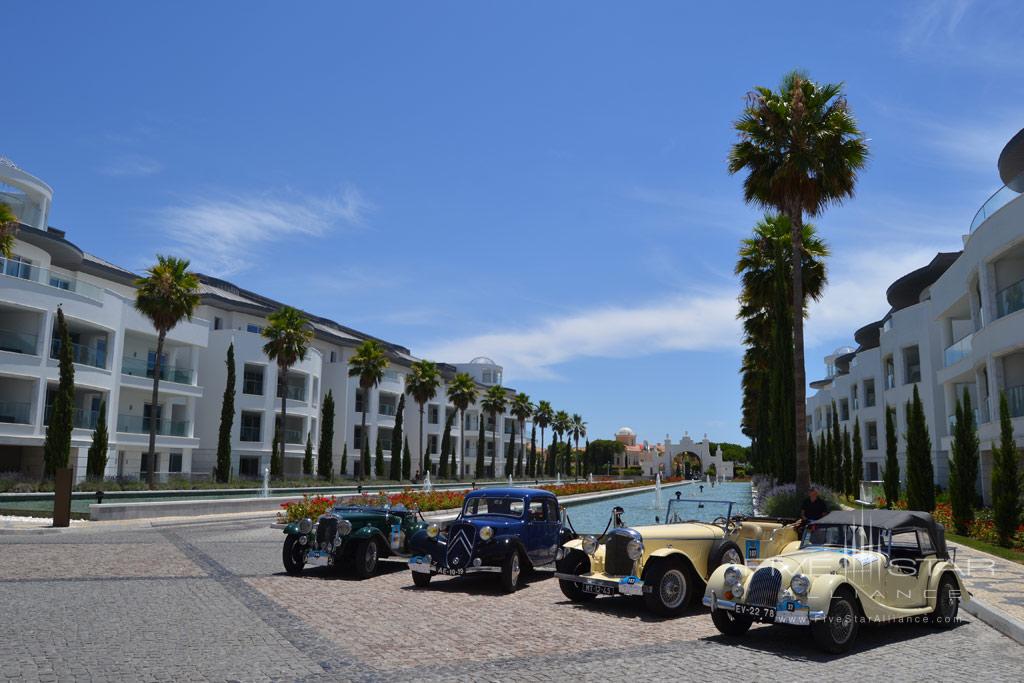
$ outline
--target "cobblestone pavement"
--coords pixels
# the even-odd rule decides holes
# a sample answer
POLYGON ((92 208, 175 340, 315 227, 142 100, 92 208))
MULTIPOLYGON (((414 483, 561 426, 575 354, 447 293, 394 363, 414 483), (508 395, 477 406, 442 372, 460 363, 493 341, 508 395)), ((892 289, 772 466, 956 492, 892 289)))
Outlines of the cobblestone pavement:
POLYGON ((956 565, 964 577, 973 595, 992 607, 999 609, 1018 621, 1024 622, 1024 565, 987 554, 963 545, 950 543, 950 548, 956 550, 956 565))
POLYGON ((553 578, 537 574, 515 595, 503 595, 490 575, 451 579, 436 578, 427 589, 413 589, 408 570, 398 565, 365 582, 315 569, 298 578, 282 575, 280 561, 282 535, 262 522, 233 521, 122 530, 76 529, 59 533, 0 537, 0 680, 36 681, 91 680, 191 681, 334 680, 652 680, 806 678, 822 681, 860 677, 902 681, 970 679, 1018 681, 1024 666, 1024 648, 971 617, 947 632, 916 625, 871 626, 862 630, 856 649, 842 658, 817 652, 806 631, 781 627, 757 627, 743 640, 729 642, 718 635, 704 609, 670 621, 650 616, 637 599, 603 598, 583 606, 566 602, 553 578))

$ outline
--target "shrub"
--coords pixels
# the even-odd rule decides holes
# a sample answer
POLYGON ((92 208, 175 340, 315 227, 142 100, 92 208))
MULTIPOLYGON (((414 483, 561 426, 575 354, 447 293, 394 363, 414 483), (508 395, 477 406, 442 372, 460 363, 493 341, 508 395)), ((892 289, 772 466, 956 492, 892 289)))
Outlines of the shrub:
POLYGON ((314 520, 335 506, 336 500, 335 496, 314 496, 304 495, 301 501, 281 503, 282 510, 278 512, 278 520, 283 523, 295 522, 308 517, 314 520))
MULTIPOLYGON (((757 506, 760 512, 766 516, 795 518, 800 516, 800 508, 803 498, 797 495, 796 484, 781 484, 764 490, 758 489, 758 502, 757 506)), ((815 485, 821 498, 825 503, 828 510, 832 511, 840 509, 840 505, 836 496, 829 488, 819 485, 815 485)))

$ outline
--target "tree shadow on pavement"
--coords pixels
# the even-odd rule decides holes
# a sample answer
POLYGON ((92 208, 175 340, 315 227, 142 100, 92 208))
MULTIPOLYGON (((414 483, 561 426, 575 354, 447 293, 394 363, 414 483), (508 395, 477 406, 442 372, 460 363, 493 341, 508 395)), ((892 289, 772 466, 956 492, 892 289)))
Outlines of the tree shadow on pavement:
MULTIPOLYGON (((455 577, 442 576, 438 575, 433 577, 428 587, 420 588, 413 585, 411 577, 408 586, 402 586, 402 590, 434 591, 442 593, 454 593, 479 596, 487 595, 500 596, 510 595, 502 589, 499 573, 486 572, 469 574, 455 577)), ((533 584, 546 580, 551 575, 538 572, 526 572, 522 577, 516 593, 529 590, 533 584)))

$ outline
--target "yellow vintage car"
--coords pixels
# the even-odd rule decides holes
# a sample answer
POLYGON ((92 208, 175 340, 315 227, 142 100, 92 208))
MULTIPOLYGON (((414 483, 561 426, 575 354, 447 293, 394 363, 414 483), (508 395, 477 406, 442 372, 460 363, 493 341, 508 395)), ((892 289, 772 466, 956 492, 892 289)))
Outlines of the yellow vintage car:
POLYGON ((575 602, 589 601, 600 595, 642 595, 648 608, 657 613, 668 616, 679 614, 700 596, 703 584, 720 564, 741 566, 747 560, 756 561, 779 552, 787 545, 798 541, 794 520, 732 516, 733 502, 680 498, 678 494, 669 503, 664 523, 645 526, 627 527, 621 523, 621 508, 616 508, 604 532, 599 536, 584 536, 564 544, 559 550, 556 575, 564 595, 575 602))
POLYGON ((728 636, 744 636, 754 621, 809 627, 817 644, 827 652, 841 653, 853 646, 861 622, 921 618, 939 627, 947 627, 956 622, 959 604, 970 597, 949 556, 942 526, 924 512, 885 510, 835 511, 805 527, 800 546, 763 562, 755 571, 738 563, 727 563, 717 568, 707 583, 703 603, 711 608, 711 618, 720 632, 728 636))

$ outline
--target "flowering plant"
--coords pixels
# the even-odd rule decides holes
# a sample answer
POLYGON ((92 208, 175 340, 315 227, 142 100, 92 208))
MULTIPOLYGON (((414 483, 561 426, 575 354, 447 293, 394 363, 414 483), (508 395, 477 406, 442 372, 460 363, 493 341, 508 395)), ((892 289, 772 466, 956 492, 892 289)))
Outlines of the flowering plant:
POLYGON ((314 520, 335 506, 336 500, 335 496, 326 496, 320 495, 310 496, 308 494, 303 496, 302 501, 285 502, 279 506, 283 509, 276 514, 280 523, 291 523, 308 517, 314 520))

